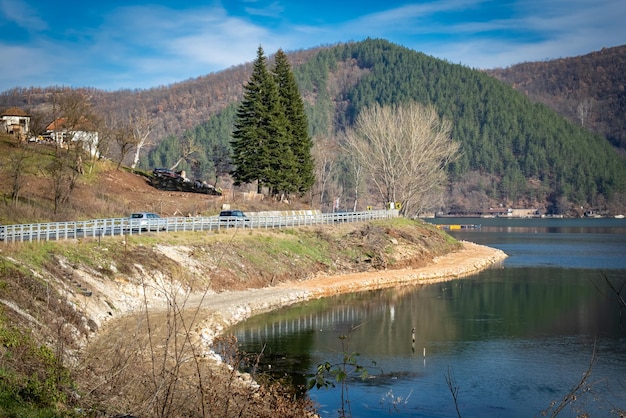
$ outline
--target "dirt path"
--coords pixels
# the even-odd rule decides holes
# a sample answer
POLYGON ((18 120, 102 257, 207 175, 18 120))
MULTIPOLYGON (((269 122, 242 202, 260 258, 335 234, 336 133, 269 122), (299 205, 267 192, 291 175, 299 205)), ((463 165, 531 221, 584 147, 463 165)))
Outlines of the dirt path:
POLYGON ((342 293, 347 293, 410 284, 429 284, 453 279, 469 275, 502 261, 507 255, 500 250, 468 242, 463 242, 463 249, 435 259, 427 266, 415 269, 389 270, 350 274, 338 276, 323 276, 301 281, 284 283, 274 287, 220 293, 216 294, 192 295, 185 304, 186 309, 199 309, 199 318, 203 318, 196 329, 205 343, 210 344, 213 338, 226 328, 255 315, 299 302, 342 293))

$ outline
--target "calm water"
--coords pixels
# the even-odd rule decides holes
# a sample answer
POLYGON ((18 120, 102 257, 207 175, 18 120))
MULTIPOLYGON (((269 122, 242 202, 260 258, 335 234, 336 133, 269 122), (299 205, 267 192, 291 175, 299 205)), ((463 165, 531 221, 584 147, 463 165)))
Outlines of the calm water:
MULTIPOLYGON (((456 387, 459 410, 463 417, 537 417, 554 402, 558 405, 572 388, 576 386, 594 358, 588 389, 558 415, 575 416, 583 412, 591 412, 593 416, 610 416, 615 407, 626 411, 626 309, 620 309, 616 296, 609 290, 607 279, 626 294, 626 220, 596 219, 558 220, 456 219, 433 219, 439 223, 482 224, 480 229, 451 232, 455 237, 502 249, 510 256, 502 264, 468 278, 427 286, 411 286, 339 296, 305 303, 251 319, 233 329, 244 352, 258 352, 264 347, 262 369, 291 375, 295 384, 303 384, 322 362, 341 363, 342 353, 358 352, 357 363, 366 367, 372 376, 364 381, 357 378, 349 380, 344 395, 353 417, 405 416, 416 417, 440 417, 457 416, 448 380, 456 387)), ((332 390, 314 389, 307 394, 316 402, 323 417, 337 417, 341 402, 341 385, 332 390)))

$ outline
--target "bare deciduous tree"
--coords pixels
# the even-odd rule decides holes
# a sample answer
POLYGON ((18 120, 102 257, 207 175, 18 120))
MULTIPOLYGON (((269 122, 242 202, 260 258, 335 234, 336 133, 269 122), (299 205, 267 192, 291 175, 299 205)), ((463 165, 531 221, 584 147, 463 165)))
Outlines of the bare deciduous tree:
POLYGON ((322 206, 332 198, 329 194, 330 183, 335 175, 338 155, 339 150, 334 141, 329 138, 317 138, 312 149, 312 156, 315 162, 315 173, 316 183, 313 188, 319 196, 319 203, 322 206))
MULTIPOLYGON (((99 118, 93 109, 89 97, 86 93, 76 90, 63 90, 55 94, 52 99, 54 121, 51 125, 53 130, 53 138, 57 146, 57 157, 59 157, 59 147, 66 148, 68 155, 72 154, 75 169, 78 174, 83 174, 83 154, 88 153, 90 165, 90 172, 98 155, 98 127, 100 123, 99 118)), ((72 182, 70 190, 74 188, 76 176, 72 174, 72 182)))
POLYGON ((181 138, 179 142, 180 146, 180 156, 176 163, 169 169, 174 170, 178 167, 178 165, 184 161, 190 162, 194 162, 193 154, 201 152, 201 147, 196 143, 195 138, 192 134, 186 133, 181 138))
POLYGON ((363 187, 363 180, 364 170, 363 166, 360 161, 355 158, 348 158, 347 162, 350 170, 352 174, 354 181, 354 197, 352 210, 356 212, 358 205, 360 196, 360 192, 363 187))
POLYGON ((7 165, 9 177, 11 181, 11 200, 13 207, 17 206, 20 194, 24 181, 24 171, 26 168, 26 160, 33 155, 32 153, 24 143, 18 142, 17 146, 18 148, 16 152, 11 152, 7 158, 7 165))
POLYGON ((36 137, 45 133, 46 128, 50 121, 49 116, 46 112, 34 109, 29 111, 30 117, 29 130, 30 128, 29 136, 36 137))
POLYGON ((116 144, 117 118, 109 116, 106 117, 99 120, 98 133, 99 131, 99 137, 97 149, 97 153, 99 157, 107 157, 111 158, 114 153, 113 150, 116 144))
POLYGON ((89 146, 87 139, 94 143, 94 147, 97 142, 90 137, 85 136, 85 132, 94 132, 96 123, 96 115, 86 94, 76 90, 67 90, 59 93, 53 97, 53 103, 55 122, 53 126, 57 143, 60 145, 64 142, 68 150, 72 147, 72 142, 81 143, 82 147, 87 150, 89 146))
POLYGON ((584 98, 577 106, 576 111, 582 127, 585 127, 587 122, 591 115, 592 110, 594 107, 595 101, 591 98, 584 98))
POLYGON ((142 107, 130 115, 129 121, 132 128, 132 134, 134 138, 135 146, 135 153, 131 167, 134 171, 139 160, 141 150, 144 146, 149 144, 148 140, 154 126, 155 120, 147 111, 145 107, 142 107))
POLYGON ((113 131, 113 136, 119 148, 120 155, 118 160, 117 169, 119 170, 126 156, 135 144, 135 138, 132 133, 132 128, 127 125, 115 127, 113 131))
POLYGON ((60 155, 55 157, 47 167, 47 171, 52 180, 52 185, 54 209, 55 214, 59 213, 62 205, 69 201, 72 192, 76 184, 76 180, 78 173, 71 165, 69 156, 60 155))
POLYGON ((426 202, 435 202, 437 196, 441 195, 447 180, 446 165, 456 157, 459 147, 451 138, 451 123, 440 118, 433 106, 426 106, 416 103, 409 103, 386 107, 376 105, 362 111, 357 118, 354 128, 347 131, 345 146, 347 151, 355 157, 368 172, 371 179, 378 189, 384 202, 400 202, 402 206, 401 212, 406 216, 416 216, 424 207, 426 202))

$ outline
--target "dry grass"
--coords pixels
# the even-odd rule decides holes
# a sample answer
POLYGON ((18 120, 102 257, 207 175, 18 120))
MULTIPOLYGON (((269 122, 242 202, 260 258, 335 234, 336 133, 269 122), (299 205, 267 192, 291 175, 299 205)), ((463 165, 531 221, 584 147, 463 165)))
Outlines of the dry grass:
POLYGON ((5 179, 11 180, 10 156, 15 155, 19 148, 28 155, 21 170, 22 186, 17 205, 12 204, 10 197, 12 180, 0 182, 0 223, 24 223, 58 221, 69 221, 129 216, 129 212, 150 211, 166 216, 208 215, 217 214, 225 203, 250 211, 307 208, 302 202, 294 201, 289 204, 271 201, 255 201, 245 200, 237 195, 228 192, 223 196, 157 190, 150 185, 145 173, 140 171, 134 172, 126 168, 116 169, 116 164, 106 160, 98 161, 91 169, 86 162, 84 174, 79 176, 75 187, 71 192, 67 201, 62 204, 57 213, 54 213, 53 179, 51 173, 46 169, 54 158, 56 151, 54 146, 49 144, 22 144, 21 149, 12 136, 0 134, 0 175, 5 179))
POLYGON ((185 309, 185 298, 176 298, 177 289, 162 289, 170 295, 168 311, 155 313, 147 310, 125 318, 103 332, 101 336, 87 348, 77 380, 85 393, 81 402, 82 407, 105 416, 129 413, 139 416, 168 417, 309 417, 313 411, 311 403, 306 399, 295 399, 293 390, 276 382, 260 386, 251 379, 256 376, 243 375, 238 372, 240 366, 255 360, 238 352, 236 341, 227 338, 217 339, 214 343, 227 363, 217 363, 202 352, 194 338, 199 312, 185 309))

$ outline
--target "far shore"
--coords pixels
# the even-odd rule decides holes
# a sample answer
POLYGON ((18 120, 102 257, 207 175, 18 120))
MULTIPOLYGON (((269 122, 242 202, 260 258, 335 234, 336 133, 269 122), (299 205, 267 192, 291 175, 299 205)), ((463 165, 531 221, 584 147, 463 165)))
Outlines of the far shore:
POLYGON ((408 285, 423 285, 452 280, 468 276, 498 264, 508 256, 502 250, 464 241, 462 249, 436 258, 427 266, 409 269, 371 271, 339 275, 322 275, 304 280, 287 282, 273 287, 227 292, 216 294, 195 294, 186 302, 186 309, 199 309, 203 320, 196 329, 200 334, 201 340, 209 346, 213 339, 227 328, 256 315, 304 301, 316 299, 333 295, 408 285))

